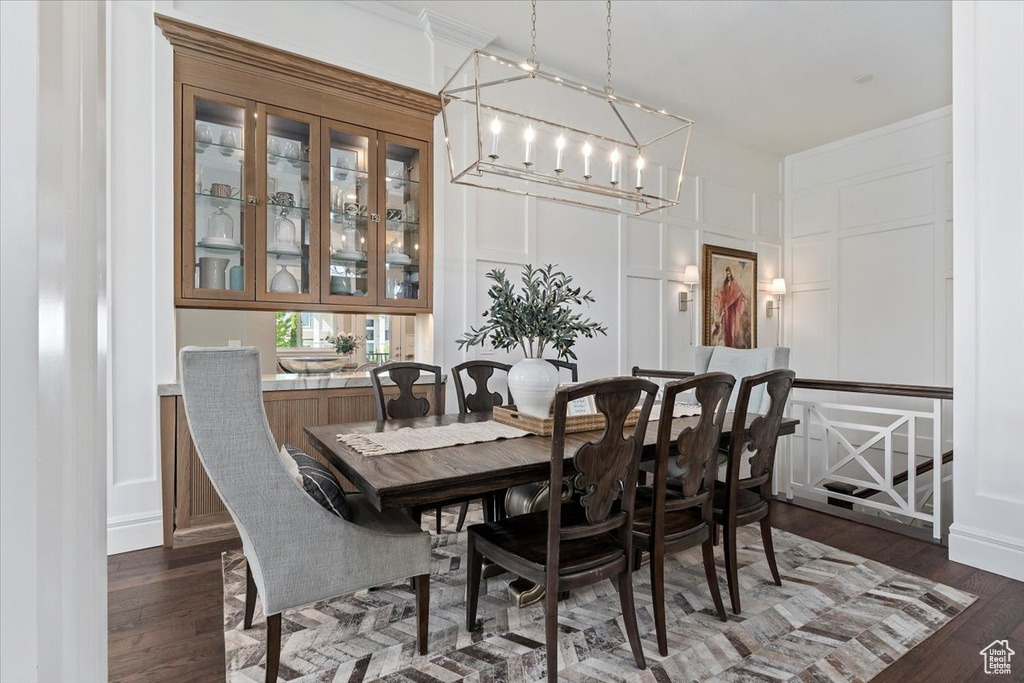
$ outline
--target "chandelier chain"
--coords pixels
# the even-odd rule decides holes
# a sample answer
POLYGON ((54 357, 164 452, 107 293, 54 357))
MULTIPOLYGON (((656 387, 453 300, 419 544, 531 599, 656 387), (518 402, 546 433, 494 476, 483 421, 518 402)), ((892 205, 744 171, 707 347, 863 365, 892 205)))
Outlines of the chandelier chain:
POLYGON ((537 55, 536 38, 537 34, 536 27, 536 14, 537 0, 532 0, 531 5, 531 38, 532 42, 531 51, 531 63, 536 64, 537 62, 537 55))
POLYGON ((607 27, 606 31, 607 43, 607 63, 606 90, 610 95, 612 92, 612 30, 611 7, 611 0, 607 0, 607 27))

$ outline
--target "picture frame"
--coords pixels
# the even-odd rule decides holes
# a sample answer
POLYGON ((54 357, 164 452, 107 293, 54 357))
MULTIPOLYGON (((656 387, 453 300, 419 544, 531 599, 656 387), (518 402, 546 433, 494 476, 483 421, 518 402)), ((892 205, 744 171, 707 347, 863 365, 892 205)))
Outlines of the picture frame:
POLYGON ((703 318, 702 333, 702 344, 706 346, 726 346, 743 349, 757 348, 757 254, 755 252, 704 244, 701 277, 703 318))

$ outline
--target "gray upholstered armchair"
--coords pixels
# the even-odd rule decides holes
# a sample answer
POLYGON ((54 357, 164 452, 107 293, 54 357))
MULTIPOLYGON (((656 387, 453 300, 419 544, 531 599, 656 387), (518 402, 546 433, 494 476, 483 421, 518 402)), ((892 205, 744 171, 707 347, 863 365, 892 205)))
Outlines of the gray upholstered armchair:
POLYGON ((415 577, 418 619, 418 650, 426 654, 431 538, 400 511, 378 512, 360 495, 349 495, 350 522, 325 510, 296 484, 282 466, 263 408, 259 356, 257 348, 185 348, 180 351, 181 382, 186 416, 199 457, 239 531, 248 565, 245 627, 251 626, 257 591, 262 601, 268 627, 267 681, 276 681, 280 656, 281 612, 389 582, 415 577))

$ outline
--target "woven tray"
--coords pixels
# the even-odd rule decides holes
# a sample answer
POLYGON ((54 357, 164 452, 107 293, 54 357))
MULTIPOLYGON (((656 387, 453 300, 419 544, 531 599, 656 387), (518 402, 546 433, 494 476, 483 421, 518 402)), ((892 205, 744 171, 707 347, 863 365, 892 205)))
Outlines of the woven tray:
MULTIPOLYGON (((493 409, 493 419, 498 422, 517 427, 541 436, 550 436, 553 432, 554 419, 550 417, 546 418, 519 412, 514 406, 498 406, 493 409)), ((601 430, 605 429, 605 419, 603 414, 598 413, 589 415, 567 416, 565 433, 571 433, 601 430)), ((624 426, 633 426, 639 421, 640 409, 635 409, 627 416, 624 426)))

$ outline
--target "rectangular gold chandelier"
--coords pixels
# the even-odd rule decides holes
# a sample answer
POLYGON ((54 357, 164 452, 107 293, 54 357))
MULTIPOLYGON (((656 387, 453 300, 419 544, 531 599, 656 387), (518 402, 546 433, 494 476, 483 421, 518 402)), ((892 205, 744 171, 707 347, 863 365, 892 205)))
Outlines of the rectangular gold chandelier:
POLYGON ((694 121, 617 95, 609 89, 600 90, 541 70, 535 61, 521 63, 476 49, 450 78, 440 93, 446 147, 452 183, 539 197, 614 212, 641 216, 679 203, 686 153, 694 121))

